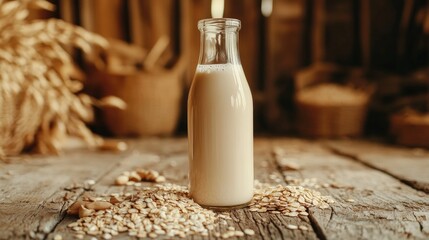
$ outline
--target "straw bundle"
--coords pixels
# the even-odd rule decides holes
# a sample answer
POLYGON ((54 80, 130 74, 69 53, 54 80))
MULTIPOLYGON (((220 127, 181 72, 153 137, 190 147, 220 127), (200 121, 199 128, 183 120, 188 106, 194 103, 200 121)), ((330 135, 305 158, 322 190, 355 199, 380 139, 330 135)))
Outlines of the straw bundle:
POLYGON ((65 49, 72 47, 80 48, 89 60, 97 60, 96 53, 107 47, 108 43, 104 38, 57 19, 28 21, 27 17, 31 8, 39 8, 51 10, 55 7, 46 0, 22 0, 6 1, 0 0, 0 154, 10 155, 19 153, 27 148, 32 148, 42 153, 57 153, 63 146, 64 140, 69 136, 75 136, 83 139, 91 146, 97 145, 99 138, 88 129, 85 124, 93 119, 93 104, 100 104, 122 105, 119 99, 111 98, 96 100, 87 95, 79 93, 83 87, 83 74, 76 68, 70 55, 65 49))

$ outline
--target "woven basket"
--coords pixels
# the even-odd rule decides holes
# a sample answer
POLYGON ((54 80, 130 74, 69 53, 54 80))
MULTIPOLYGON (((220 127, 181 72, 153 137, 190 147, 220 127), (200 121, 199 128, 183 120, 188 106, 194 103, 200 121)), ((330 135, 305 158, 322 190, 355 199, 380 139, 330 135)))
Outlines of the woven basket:
POLYGON ((102 78, 101 93, 104 97, 111 95, 119 97, 127 103, 127 107, 125 110, 111 109, 107 108, 103 110, 103 120, 108 130, 116 136, 154 136, 171 135, 176 128, 180 114, 180 104, 182 99, 183 89, 183 81, 184 59, 181 59, 172 70, 162 70, 155 72, 141 72, 129 75, 124 75, 109 73, 99 73, 97 77, 102 78))
POLYGON ((298 93, 295 99, 297 110, 297 128, 301 135, 312 137, 334 137, 357 136, 362 134, 367 111, 367 107, 369 99, 369 93, 368 95, 363 92, 362 93, 359 98, 345 101, 327 101, 323 102, 322 96, 316 96, 303 100, 298 93))
POLYGON ((419 119, 418 115, 414 115, 413 119, 401 113, 391 115, 390 120, 390 129, 391 133, 395 138, 396 142, 401 145, 413 147, 424 147, 429 148, 429 121, 426 121, 421 118, 419 119))
POLYGON ((355 105, 333 106, 322 106, 315 104, 304 103, 297 101, 298 119, 298 129, 301 135, 312 137, 335 137, 354 136, 358 136, 362 134, 367 110, 367 103, 360 103, 355 105))

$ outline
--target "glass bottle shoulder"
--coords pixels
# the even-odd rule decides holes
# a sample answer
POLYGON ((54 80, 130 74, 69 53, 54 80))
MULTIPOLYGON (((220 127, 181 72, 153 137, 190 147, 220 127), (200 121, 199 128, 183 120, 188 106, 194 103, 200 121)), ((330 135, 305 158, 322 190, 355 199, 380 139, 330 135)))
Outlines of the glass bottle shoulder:
POLYGON ((249 108, 252 104, 252 96, 245 76, 241 65, 233 64, 217 64, 215 65, 198 65, 192 84, 189 96, 189 101, 198 102, 203 102, 208 101, 219 106, 230 106, 234 108, 249 108))

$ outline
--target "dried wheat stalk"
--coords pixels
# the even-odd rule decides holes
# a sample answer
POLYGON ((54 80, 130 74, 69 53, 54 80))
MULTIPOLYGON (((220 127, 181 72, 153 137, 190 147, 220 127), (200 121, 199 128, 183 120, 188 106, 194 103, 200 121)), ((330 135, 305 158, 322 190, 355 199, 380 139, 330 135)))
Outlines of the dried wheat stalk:
POLYGON ((40 8, 51 10, 55 7, 47 0, 20 0, 6 1, 0 0, 0 154, 10 155, 19 153, 26 148, 33 147, 41 153, 56 153, 61 150, 64 140, 69 136, 76 136, 82 138, 91 146, 97 145, 100 138, 95 135, 86 127, 85 123, 93 119, 93 105, 111 105, 124 106, 121 100, 111 97, 103 100, 96 100, 85 94, 79 93, 83 87, 83 75, 75 66, 72 58, 65 48, 74 47, 81 49, 89 60, 98 61, 97 54, 108 46, 108 42, 104 38, 58 19, 28 21, 27 17, 31 8, 40 8))

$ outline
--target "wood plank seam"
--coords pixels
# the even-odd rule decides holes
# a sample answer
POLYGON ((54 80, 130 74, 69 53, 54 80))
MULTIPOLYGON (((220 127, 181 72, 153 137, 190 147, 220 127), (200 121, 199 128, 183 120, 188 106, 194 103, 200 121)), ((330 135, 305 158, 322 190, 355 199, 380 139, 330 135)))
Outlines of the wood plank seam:
MULTIPOLYGON (((267 139, 260 140, 255 139, 255 176, 261 183, 282 184, 295 184, 293 180, 305 180, 316 179, 317 188, 322 194, 333 196, 337 202, 325 210, 314 208, 307 209, 310 216, 299 218, 267 213, 250 212, 247 208, 231 211, 232 220, 228 220, 228 225, 219 224, 214 232, 222 233, 228 231, 226 226, 231 226, 238 230, 249 228, 255 230, 255 235, 247 239, 339 239, 343 237, 354 238, 359 236, 367 240, 376 235, 380 239, 396 239, 401 238, 426 239, 429 235, 429 203, 425 194, 402 182, 396 177, 368 165, 365 154, 356 156, 365 163, 333 151, 320 143, 302 140, 284 139, 273 140, 267 139), (286 169, 288 161, 299 161, 300 169, 296 171, 286 169), (308 226, 308 231, 291 230, 287 228, 288 224, 308 226), (272 154, 274 147, 282 148, 285 152, 283 160, 272 154)), ((187 161, 186 146, 184 138, 168 141, 164 140, 154 141, 142 141, 134 154, 127 153, 121 156, 111 155, 107 163, 104 155, 100 156, 97 164, 91 164, 92 168, 97 168, 98 164, 108 164, 101 169, 80 174, 78 183, 89 177, 96 180, 96 185, 90 185, 94 194, 108 194, 112 192, 131 190, 111 185, 115 176, 121 172, 139 167, 151 168, 158 171, 173 183, 182 185, 186 183, 187 161)), ((51 189, 44 199, 34 198, 37 202, 22 212, 24 223, 28 225, 25 229, 34 231, 30 235, 42 239, 50 239, 57 235, 62 235, 65 240, 71 238, 73 232, 66 226, 76 218, 64 215, 65 209, 83 195, 89 192, 85 187, 66 188, 75 178, 67 178, 67 181, 58 182, 55 186, 62 187, 51 189)), ((11 234, 14 230, 23 228, 17 225, 18 228, 3 227, 6 232, 1 236, 12 239, 25 238, 22 231, 11 234)), ((9 199, 9 203, 4 203, 1 212, 13 206, 13 199, 7 196, 12 190, 6 189, 4 199, 9 199)), ((59 167, 69 163, 63 158, 63 162, 53 162, 55 169, 63 169, 64 173, 68 172, 69 168, 59 167)), ((29 170, 14 168, 15 173, 11 178, 17 178, 29 170)), ((205 236, 188 236, 188 239, 213 239, 215 235, 205 236)), ((19 203, 19 207, 26 207, 30 199, 19 203)), ((51 181, 39 175, 41 184, 51 181)), ((41 161, 36 170, 51 162, 41 161)), ((2 221, 9 224, 6 214, 2 221)), ((128 236, 122 235, 118 239, 128 239, 128 236)), ((78 160, 76 155, 67 160, 78 160)), ((74 168, 72 172, 79 173, 79 168, 74 168)), ((97 157, 98 153, 84 158, 97 157)), ((310 185, 302 184, 312 189, 311 180, 310 185)), ((392 158, 397 153, 391 153, 392 158)), ((59 178, 65 175, 57 174, 59 178)), ((28 188, 23 194, 32 189, 28 188)), ((81 160, 80 164, 87 162, 81 160)))
MULTIPOLYGON (((309 214, 308 218, 313 231, 316 235, 317 238, 321 240, 326 240, 327 238, 326 234, 323 231, 321 227, 322 226, 319 226, 316 219, 312 216, 311 211, 309 211, 309 214)), ((286 184, 286 180, 284 176, 282 168, 279 163, 279 162, 274 159, 274 157, 272 157, 275 165, 278 172, 282 177, 283 180, 286 184)), ((331 206, 331 214, 330 219, 332 219, 333 213, 333 209, 331 206)), ((275 149, 271 149, 271 153, 273 153, 275 149)), ((300 173, 301 177, 303 176, 300 173)))
POLYGON ((361 164, 372 169, 379 171, 396 179, 402 183, 416 190, 425 192, 425 193, 429 194, 429 188, 426 187, 428 186, 422 185, 416 181, 409 180, 403 179, 396 175, 386 170, 380 168, 372 164, 362 160, 359 157, 349 153, 344 152, 340 150, 330 146, 331 145, 324 144, 324 148, 325 147, 333 153, 340 156, 361 164))
MULTIPOLYGON (((323 230, 321 226, 318 223, 316 219, 311 212, 310 210, 309 212, 309 219, 313 230, 318 238, 322 240, 326 240, 327 239, 326 235, 323 230)), ((332 219, 333 215, 333 209, 331 206, 331 213, 329 221, 332 219)))
MULTIPOLYGON (((313 232, 322 233, 332 239, 360 238, 365 239, 401 239, 405 238, 416 239, 426 239, 429 234, 429 204, 424 196, 418 191, 392 176, 360 162, 334 152, 329 148, 320 143, 302 140, 294 142, 280 139, 276 141, 276 145, 288 153, 284 157, 300 161, 301 168, 297 171, 283 170, 285 180, 288 180, 287 176, 298 179, 302 175, 304 179, 315 177, 322 186, 320 190, 323 194, 327 194, 334 197, 337 202, 330 207, 331 213, 315 208, 309 208, 310 221, 314 221, 313 232)), ((288 165, 286 160, 276 162, 281 168, 288 165)))
MULTIPOLYGON (((61 216, 59 220, 58 220, 50 231, 45 234, 43 239, 46 240, 49 236, 51 234, 55 231, 57 226, 64 220, 67 215, 66 212, 69 206, 73 204, 81 197, 86 193, 92 191, 94 191, 90 188, 88 189, 84 186, 80 187, 78 187, 77 190, 82 190, 73 197, 73 201, 64 201, 63 205, 59 213, 60 217, 61 216), (67 206, 67 203, 71 203, 69 204, 67 206)), ((101 181, 104 177, 113 171, 117 168, 120 162, 117 163, 112 165, 112 167, 107 170, 96 179, 94 179, 95 183, 94 185, 95 185, 101 181)), ((70 190, 61 189, 56 192, 57 193, 63 191, 74 192, 70 190)), ((130 156, 131 155, 127 155, 121 157, 126 158, 130 156)))
MULTIPOLYGON (((413 212, 413 214, 418 223, 419 223, 420 227, 420 231, 429 235, 429 214, 421 216, 417 216, 417 212, 413 212)), ((420 214, 422 214, 421 212, 420 214)))
MULTIPOLYGON (((68 206, 66 206, 68 202, 66 201, 65 200, 59 212, 60 216, 59 220, 55 223, 50 231, 50 232, 45 234, 43 240, 46 240, 48 238, 49 234, 53 232, 56 228, 64 219, 66 215, 66 212, 68 208, 68 206)), ((74 202, 72 204, 80 197, 79 195, 74 202)), ((82 191, 82 195, 84 192, 86 191, 82 191)), ((36 228, 39 229, 39 226, 36 228)))

